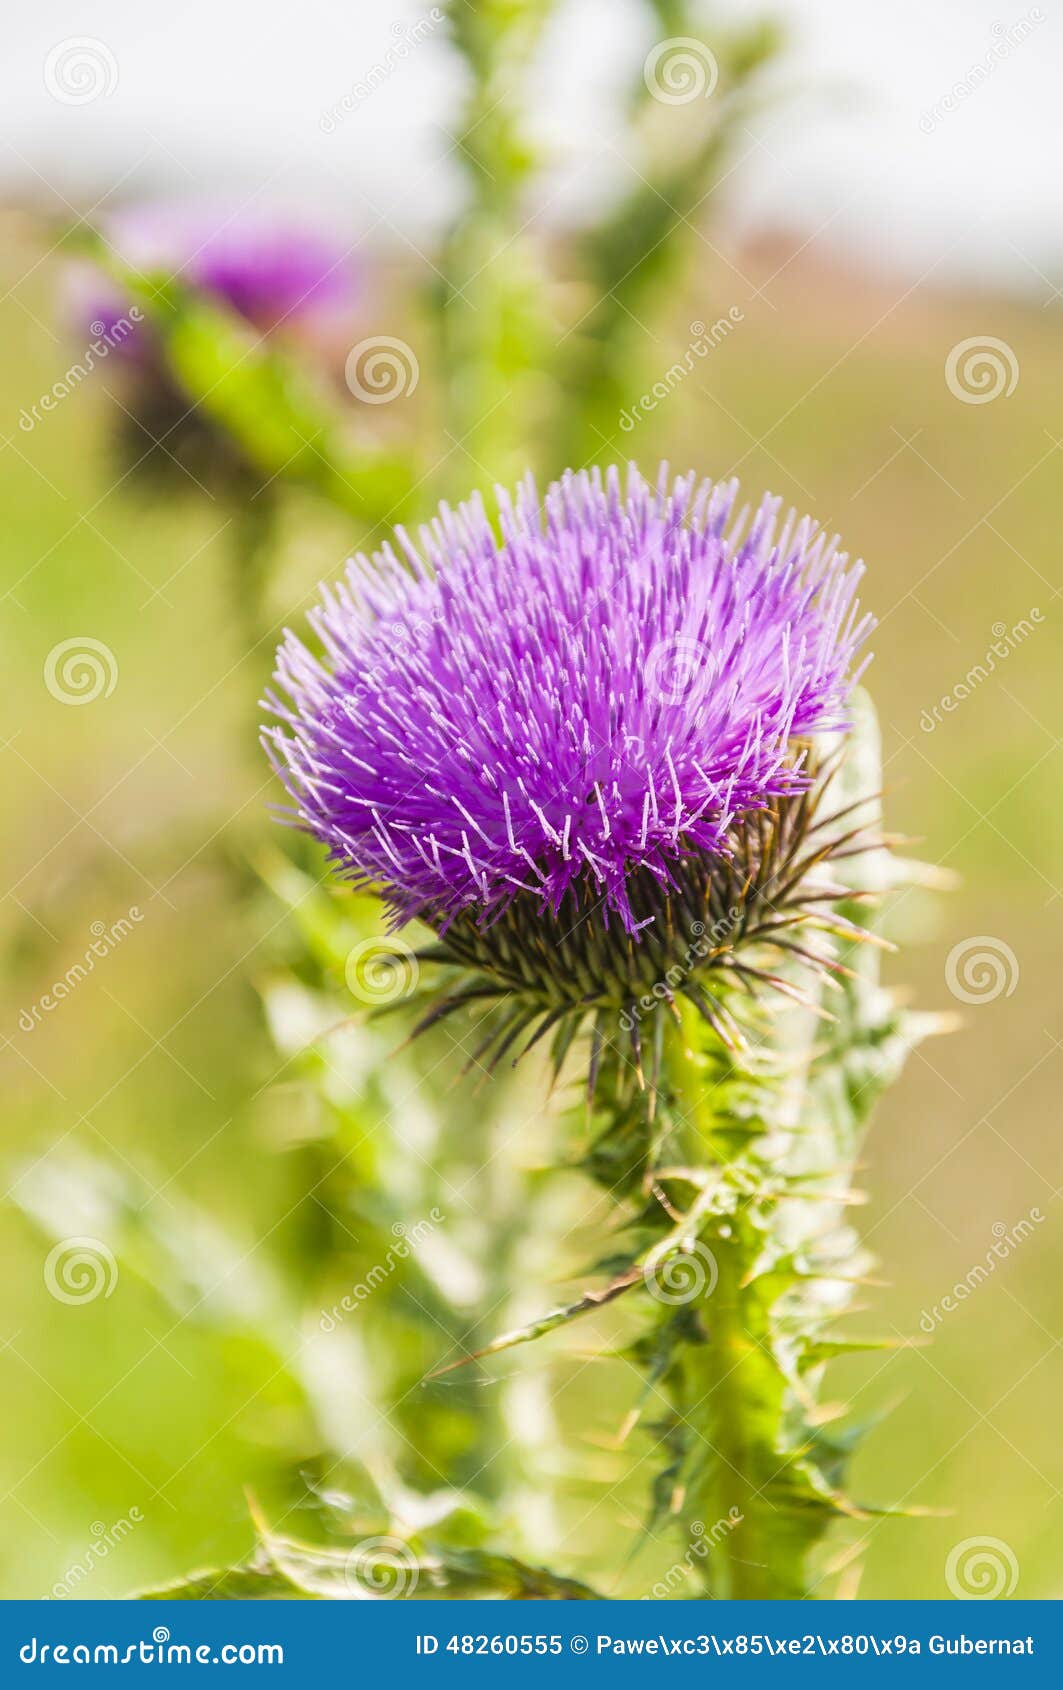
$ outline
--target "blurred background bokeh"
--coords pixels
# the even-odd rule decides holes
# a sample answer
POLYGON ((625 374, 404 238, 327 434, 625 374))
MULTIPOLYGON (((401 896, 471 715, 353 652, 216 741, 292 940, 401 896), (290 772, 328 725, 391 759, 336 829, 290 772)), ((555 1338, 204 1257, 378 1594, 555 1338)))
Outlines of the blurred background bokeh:
MULTIPOLYGON (((855 1461, 855 1495, 927 1514, 860 1522, 838 1539, 872 1597, 943 1596, 949 1552, 969 1538, 1001 1540, 1019 1597, 1060 1594, 1062 1162, 1057 1120, 1063 763, 1059 738, 1063 235, 1057 199, 1063 26, 1046 8, 779 0, 775 7, 557 3, 301 7, 84 8, 65 3, 8 19, 0 183, 4 666, 4 1203, 0 1216, 0 1376, 7 1430, 0 1456, 0 1593, 117 1596, 248 1552, 248 1491, 271 1518, 310 1536, 380 1500, 402 1519, 431 1515, 430 1493, 468 1486, 522 1554, 613 1593, 644 1593, 675 1553, 652 1541, 628 1564, 650 1469, 648 1447, 613 1445, 634 1389, 623 1363, 593 1359, 617 1329, 604 1319, 434 1382, 425 1374, 578 1286, 599 1212, 580 1177, 542 1172, 569 1127, 534 1066, 470 1094, 454 1082, 475 1042, 472 1024, 389 1059, 402 1025, 367 1023, 357 961, 379 915, 319 885, 320 860, 268 822, 275 787, 257 744, 258 704, 279 626, 296 621, 350 551, 499 476, 635 457, 779 492, 866 558, 891 825, 955 883, 906 892, 892 915, 891 981, 924 1007, 963 1014, 958 1030, 923 1046, 876 1116, 865 1153, 863 1229, 882 1266, 862 1295, 861 1330, 933 1341, 836 1367, 829 1389, 872 1425, 855 1461), (353 270, 349 297, 311 348, 289 322, 274 335, 287 362, 235 407, 250 442, 292 367, 341 443, 270 443, 218 485, 166 426, 149 475, 130 427, 130 358, 113 352, 71 379, 88 343, 71 272, 102 261, 92 231, 115 239, 118 289, 143 283, 142 261, 114 233, 128 208, 158 202, 228 207, 325 231, 353 270), (707 46, 719 87, 648 86, 655 47, 679 37, 707 46), (56 1296, 55 1247, 73 1238, 104 1243, 102 1292, 56 1296), (394 358, 382 400, 347 353, 384 339, 394 358), (381 1262, 364 1308, 328 1315, 381 1262)), ((163 302, 186 338, 175 348, 197 399, 215 380, 184 287, 163 302)))

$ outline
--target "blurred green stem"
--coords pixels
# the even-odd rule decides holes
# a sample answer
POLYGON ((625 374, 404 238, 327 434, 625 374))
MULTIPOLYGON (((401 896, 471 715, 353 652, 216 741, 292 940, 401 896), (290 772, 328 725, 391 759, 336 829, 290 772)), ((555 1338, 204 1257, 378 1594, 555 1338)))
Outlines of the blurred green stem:
MULTIPOLYGON (((265 673, 272 664, 273 653, 268 641, 262 652, 257 651, 270 631, 267 605, 270 564, 276 541, 277 521, 277 504, 273 487, 267 486, 237 502, 233 506, 233 530, 230 550, 232 592, 235 611, 248 652, 256 656, 255 670, 265 673)), ((258 713, 258 688, 254 687, 256 718, 258 713)))
MULTIPOLYGON (((754 102, 750 90, 759 72, 778 50, 778 32, 762 21, 737 31, 704 30, 702 6, 683 0, 657 0, 654 9, 664 41, 675 39, 674 52, 688 55, 694 77, 703 77, 707 90, 671 106, 651 90, 650 60, 640 66, 628 101, 639 161, 630 172, 634 183, 605 216, 587 228, 574 247, 574 279, 588 301, 580 316, 556 347, 557 421, 551 470, 615 459, 621 414, 673 361, 662 340, 658 368, 648 369, 646 348, 665 301, 678 290, 686 255, 698 240, 696 223, 754 102)), ((709 309, 698 300, 702 317, 709 309)))
POLYGON ((524 196, 537 162, 524 125, 522 93, 527 74, 557 0, 455 0, 448 13, 452 38, 466 69, 468 89, 455 147, 465 175, 466 202, 443 244, 440 260, 442 279, 432 290, 440 338, 443 418, 453 448, 454 472, 444 475, 444 483, 467 487, 471 481, 516 480, 526 469, 544 420, 544 372, 551 335, 545 280, 536 242, 521 229, 524 196))

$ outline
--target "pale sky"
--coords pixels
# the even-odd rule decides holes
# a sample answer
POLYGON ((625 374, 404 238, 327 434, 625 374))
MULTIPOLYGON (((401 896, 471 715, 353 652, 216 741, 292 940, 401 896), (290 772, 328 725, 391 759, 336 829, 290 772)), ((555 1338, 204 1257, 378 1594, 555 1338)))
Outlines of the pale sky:
MULTIPOLYGON (((0 193, 61 195, 82 207, 104 195, 229 195, 321 208, 375 242, 422 241, 446 215, 456 181, 446 162, 446 126, 459 92, 455 65, 427 0, 301 0, 297 8, 274 0, 185 0, 179 7, 145 6, 142 0, 54 0, 8 13, 0 88, 8 145, 0 148, 0 193), (104 91, 88 101, 56 97, 55 87, 71 92, 70 44, 84 41, 104 91), (376 66, 386 70, 369 96, 329 125, 329 116, 376 66)), ((789 29, 792 49, 773 78, 785 95, 743 140, 728 191, 730 221, 748 230, 784 225, 916 275, 936 260, 940 273, 1049 293, 1045 283, 1063 284, 1060 85, 1063 80, 1063 0, 892 0, 886 5, 867 0, 723 0, 722 15, 748 19, 773 10, 789 29)), ((657 38, 640 0, 568 0, 560 12, 537 78, 536 124, 555 161, 543 191, 553 216, 569 214, 616 184, 623 133, 612 98, 657 38)))

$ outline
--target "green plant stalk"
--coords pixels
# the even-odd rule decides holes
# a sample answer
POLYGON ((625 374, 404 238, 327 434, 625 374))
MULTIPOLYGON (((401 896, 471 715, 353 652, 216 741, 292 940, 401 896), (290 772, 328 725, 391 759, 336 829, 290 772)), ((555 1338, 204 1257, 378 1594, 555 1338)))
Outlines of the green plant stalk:
POLYGON ((557 0, 457 0, 449 9, 450 34, 468 82, 454 149, 465 176, 466 201, 443 243, 439 259, 440 278, 430 291, 440 346, 441 414, 453 448, 441 467, 441 488, 516 481, 539 456, 538 441, 551 433, 550 388, 543 376, 554 335, 539 241, 522 227, 528 216, 523 197, 539 161, 526 129, 523 86, 557 0))
MULTIPOLYGON (((653 7, 661 37, 689 38, 711 46, 719 71, 718 85, 709 98, 696 98, 672 111, 653 98, 639 65, 629 102, 632 133, 641 140, 636 180, 627 193, 575 242, 573 279, 588 303, 558 346, 555 370, 557 425, 551 436, 550 474, 570 465, 612 461, 617 452, 621 414, 655 378, 665 377, 672 356, 647 355, 648 333, 682 283, 696 238, 695 225, 755 109, 757 77, 778 51, 779 35, 772 25, 761 21, 737 31, 703 30, 702 7, 687 0, 656 0, 653 7)), ((699 294, 698 315, 708 318, 715 314, 699 294)))
MULTIPOLYGON (((639 1094, 624 1100, 623 1058, 603 1066, 603 1089, 617 1082, 622 1101, 612 1106, 585 1165, 601 1185, 641 1205, 634 1218, 638 1272, 618 1275, 613 1286, 649 1290, 662 1311, 631 1352, 646 1381, 642 1403, 665 1464, 654 1486, 650 1530, 678 1524, 687 1544, 709 1543, 696 1568, 704 1593, 715 1597, 793 1599, 814 1595, 823 1574, 817 1554, 831 1525, 878 1513, 852 1504, 842 1487, 853 1431, 836 1435, 817 1400, 826 1361, 845 1350, 883 1347, 879 1341, 839 1338, 834 1330, 867 1266, 858 1238, 847 1221, 854 1162, 871 1105, 897 1074, 912 1044, 933 1029, 931 1018, 904 1013, 878 982, 879 948, 855 939, 835 939, 836 959, 847 971, 805 1008, 780 1016, 771 1002, 766 1017, 730 1002, 752 1036, 747 1050, 732 1050, 687 1004, 661 1037, 658 1119, 648 1127, 639 1094)), ((831 801, 834 808, 861 800, 859 818, 878 830, 879 737, 870 704, 860 698, 852 742, 831 801)), ((843 864, 855 896, 838 912, 867 931, 874 918, 857 892, 884 893, 904 879, 904 868, 878 847, 843 864)))
POLYGON ((273 487, 268 485, 256 495, 249 495, 233 503, 231 531, 229 537, 229 575, 233 617, 239 629, 258 684, 247 689, 253 701, 255 725, 259 719, 258 699, 271 674, 273 655, 268 605, 270 575, 276 552, 278 507, 273 487))
POLYGON ((784 1226, 780 1201, 770 1189, 771 1171, 750 1148, 743 1157, 729 1155, 726 1139, 730 1122, 714 1107, 712 1082, 708 1085, 688 1045, 702 1040, 688 1016, 669 1038, 665 1073, 675 1101, 693 1105, 692 1118, 708 1168, 726 1169, 735 1195, 697 1234, 712 1269, 703 1293, 676 1321, 693 1336, 678 1352, 665 1378, 689 1453, 668 1504, 694 1542, 701 1527, 713 1532, 714 1547, 705 1582, 711 1594, 735 1599, 792 1598, 808 1595, 804 1575, 805 1553, 817 1536, 824 1503, 802 1491, 786 1439, 786 1399, 796 1395, 768 1299, 758 1281, 758 1266, 784 1226), (782 1492, 791 1484, 800 1502, 791 1508, 782 1492))

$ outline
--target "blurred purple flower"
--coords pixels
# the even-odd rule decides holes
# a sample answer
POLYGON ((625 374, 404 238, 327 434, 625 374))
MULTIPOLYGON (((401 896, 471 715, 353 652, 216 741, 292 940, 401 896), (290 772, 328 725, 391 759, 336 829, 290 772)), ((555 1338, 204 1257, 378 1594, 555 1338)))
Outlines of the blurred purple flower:
POLYGON ((478 497, 454 512, 444 505, 416 549, 401 529, 396 538, 408 569, 388 545, 372 561, 360 555, 309 618, 325 652, 322 663, 289 631, 278 655, 277 679, 287 696, 266 701, 283 725, 266 730, 266 749, 295 803, 299 822, 320 839, 350 878, 383 886, 399 918, 422 914, 441 928, 470 907, 490 920, 521 894, 557 912, 571 889, 593 891, 630 932, 638 930, 627 883, 640 870, 669 886, 684 857, 726 853, 728 830, 739 817, 806 783, 800 738, 843 727, 852 661, 872 622, 859 614, 854 593, 861 572, 811 520, 781 515, 778 498, 734 515, 738 484, 660 477, 654 489, 631 467, 624 489, 618 471, 567 474, 541 501, 529 477, 513 502, 500 494, 499 542, 478 497))
MULTIPOLYGON (((106 237, 122 259, 141 272, 167 272, 221 300, 265 335, 284 327, 312 326, 339 318, 357 295, 361 275, 347 244, 317 228, 272 214, 159 204, 135 207, 116 215, 105 228, 106 237)), ((80 323, 108 336, 129 310, 116 286, 92 266, 79 266, 72 283, 73 308, 80 323)))

